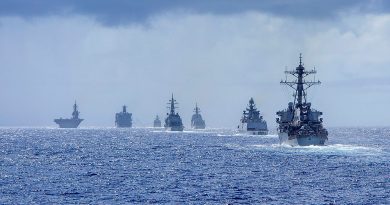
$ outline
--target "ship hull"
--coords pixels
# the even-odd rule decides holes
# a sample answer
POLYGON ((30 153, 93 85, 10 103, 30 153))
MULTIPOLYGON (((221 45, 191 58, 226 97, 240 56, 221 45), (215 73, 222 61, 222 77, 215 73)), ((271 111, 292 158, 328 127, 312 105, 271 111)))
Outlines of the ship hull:
POLYGON ((195 129, 205 129, 205 125, 193 125, 192 128, 195 129))
POLYGON ((268 135, 268 130, 252 130, 254 131, 247 130, 247 132, 246 130, 247 134, 254 135, 268 135))
POLYGON ((293 146, 323 146, 327 140, 327 139, 317 135, 312 135, 301 137, 294 137, 292 138, 287 135, 289 134, 284 132, 278 134, 280 142, 280 144, 283 144, 293 146))
POLYGON ((117 123, 116 127, 119 128, 130 128, 133 126, 128 124, 118 125, 117 123))
POLYGON ((267 124, 264 122, 259 123, 255 123, 251 122, 252 123, 242 123, 240 127, 239 125, 239 132, 244 133, 251 135, 268 135, 268 133, 267 124))
POLYGON ((116 122, 116 127, 119 128, 130 128, 132 127, 132 123, 129 119, 128 121, 122 121, 116 122))
POLYGON ((130 113, 125 112, 127 110, 124 110, 124 112, 119 113, 116 114, 115 120, 115 124, 117 128, 131 128, 132 126, 132 114, 130 113))
POLYGON ((268 135, 268 130, 245 130, 239 129, 238 131, 241 133, 251 135, 268 135))
POLYGON ((171 127, 165 127, 166 131, 183 131, 184 128, 181 126, 175 126, 171 127))
POLYGON ((59 125, 59 128, 77 128, 83 120, 84 119, 56 119, 53 121, 59 125))
POLYGON ((194 129, 205 129, 206 125, 204 119, 203 121, 201 117, 200 115, 197 116, 200 116, 200 117, 196 117, 196 116, 195 114, 192 118, 191 123, 191 128, 194 129))

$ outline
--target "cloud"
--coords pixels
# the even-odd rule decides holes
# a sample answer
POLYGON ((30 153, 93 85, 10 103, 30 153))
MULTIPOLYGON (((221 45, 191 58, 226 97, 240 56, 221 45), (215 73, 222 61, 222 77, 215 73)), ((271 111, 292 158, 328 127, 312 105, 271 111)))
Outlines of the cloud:
POLYGON ((96 19, 105 25, 120 25, 137 22, 145 23, 150 17, 174 11, 180 11, 191 12, 195 14, 204 14, 227 15, 251 12, 259 12, 277 16, 299 18, 322 19, 337 17, 339 13, 348 10, 352 10, 362 13, 385 13, 389 12, 390 2, 383 0, 329 0, 325 1, 321 0, 296 0, 292 1, 278 0, 210 0, 166 0, 168 1, 154 0, 131 1, 125 0, 112 0, 108 1, 104 0, 36 0, 32 1, 28 0, 2 0, 0 3, 0 16, 15 16, 29 19, 33 17, 56 16, 81 15, 88 16, 96 19))
POLYGON ((291 91, 279 85, 286 65, 291 70, 297 65, 299 52, 304 53, 304 62, 308 69, 315 66, 323 85, 308 92, 314 107, 324 112, 324 120, 327 125, 386 125, 390 118, 382 113, 387 107, 390 91, 388 67, 390 63, 385 54, 389 53, 390 14, 341 14, 339 21, 318 21, 281 17, 259 12, 249 12, 230 15, 200 14, 175 12, 151 16, 146 24, 131 24, 118 27, 106 27, 90 17, 81 15, 44 17, 31 21, 16 17, 3 17, 0 21, 0 98, 6 100, 0 101, 1 125, 53 125, 52 118, 70 116, 72 102, 76 99, 79 103, 82 117, 86 119, 83 125, 113 126, 114 113, 120 111, 122 104, 127 104, 134 117, 136 126, 150 126, 156 114, 163 116, 166 111, 166 104, 172 92, 177 98, 185 125, 189 126, 189 120, 196 101, 199 105, 209 126, 216 127, 235 127, 250 97, 253 97, 272 129, 276 111, 285 107, 291 98, 291 91))

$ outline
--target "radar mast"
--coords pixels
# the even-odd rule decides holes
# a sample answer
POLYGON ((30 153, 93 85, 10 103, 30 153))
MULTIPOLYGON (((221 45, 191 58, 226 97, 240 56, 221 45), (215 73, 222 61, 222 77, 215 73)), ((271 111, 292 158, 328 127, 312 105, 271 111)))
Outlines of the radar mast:
POLYGON ((169 101, 168 105, 169 105, 171 106, 167 108, 170 109, 170 114, 173 115, 175 114, 175 109, 179 107, 176 106, 176 104, 178 104, 174 98, 172 93, 172 96, 170 100, 169 101))
POLYGON ((312 74, 316 75, 316 71, 315 69, 311 70, 305 70, 305 69, 302 62, 302 55, 300 52, 299 61, 299 65, 295 70, 291 71, 285 71, 286 76, 286 80, 281 80, 280 84, 284 84, 287 85, 292 88, 295 92, 293 96, 294 96, 294 104, 296 108, 301 108, 303 104, 305 104, 307 100, 306 97, 307 93, 307 89, 314 85, 318 85, 322 83, 318 80, 306 81, 305 78, 310 75, 312 74), (293 77, 297 79, 292 81, 287 80, 287 76, 288 74, 293 76, 293 77))

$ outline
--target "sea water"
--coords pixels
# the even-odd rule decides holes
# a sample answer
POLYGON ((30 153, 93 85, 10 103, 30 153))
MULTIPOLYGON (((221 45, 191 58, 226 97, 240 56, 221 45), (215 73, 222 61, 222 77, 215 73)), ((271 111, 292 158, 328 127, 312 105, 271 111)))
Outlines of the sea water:
POLYGON ((147 128, 118 129, 110 128, 71 129, 37 128, 0 128, 0 204, 159 204, 325 204, 390 204, 390 128, 329 128, 329 139, 327 146, 291 147, 279 145, 277 135, 257 136, 239 135, 234 130, 212 129, 201 131, 169 132, 147 128))

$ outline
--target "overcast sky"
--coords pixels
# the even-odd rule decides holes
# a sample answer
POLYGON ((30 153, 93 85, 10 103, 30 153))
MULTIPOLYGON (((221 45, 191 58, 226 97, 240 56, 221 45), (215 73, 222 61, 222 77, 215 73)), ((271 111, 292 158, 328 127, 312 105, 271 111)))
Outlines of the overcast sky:
POLYGON ((59 117, 71 117, 73 100, 77 100, 81 112, 80 116, 86 120, 80 126, 114 126, 115 112, 119 112, 123 104, 128 105, 128 111, 132 112, 135 126, 151 126, 155 115, 165 118, 167 104, 172 92, 179 103, 179 112, 186 127, 190 127, 190 117, 197 101, 208 127, 236 127, 250 97, 254 97, 257 106, 263 114, 271 129, 275 128, 276 111, 285 108, 291 99, 292 91, 279 83, 284 76, 285 69, 294 69, 299 63, 299 53, 303 53, 303 60, 307 70, 315 67, 318 72, 316 78, 322 80, 322 85, 309 90, 309 100, 314 108, 323 111, 324 126, 390 126, 390 1, 371 0, 298 0, 294 1, 278 0, 202 0, 192 1, 174 0, 170 1, 152 0, 135 1, 115 0, 33 0, 1 0, 0 8, 0 126, 56 126, 52 119, 59 117))

